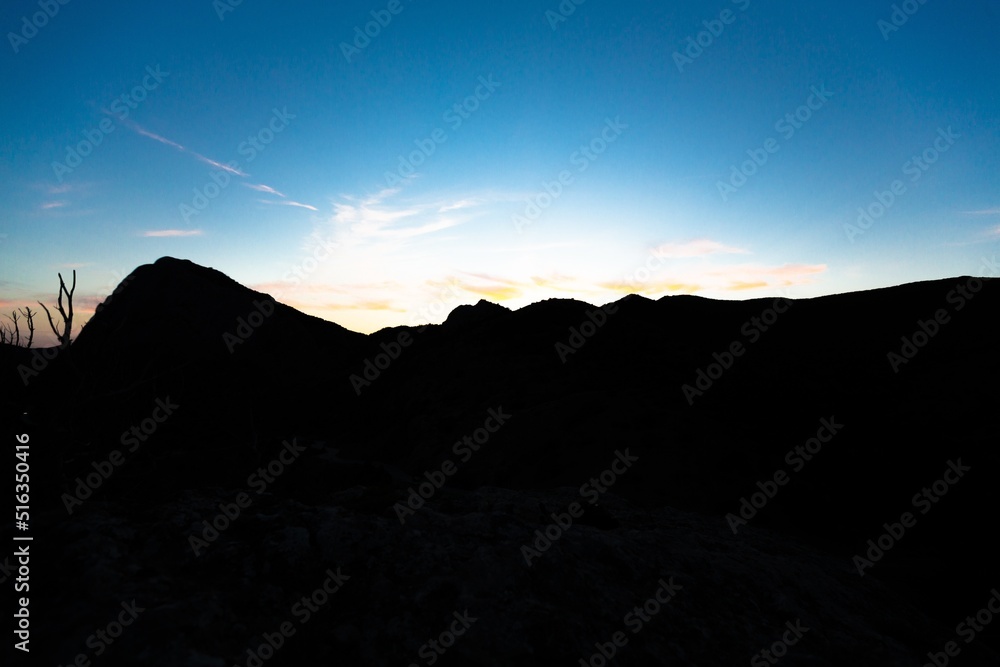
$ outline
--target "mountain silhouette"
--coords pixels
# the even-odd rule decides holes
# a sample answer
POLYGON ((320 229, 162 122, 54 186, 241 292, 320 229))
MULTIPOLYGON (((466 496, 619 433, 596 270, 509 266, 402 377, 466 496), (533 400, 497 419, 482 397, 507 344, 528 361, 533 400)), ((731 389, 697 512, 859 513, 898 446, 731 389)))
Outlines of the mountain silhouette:
MULTIPOLYGON (((33 507, 50 547, 71 569, 53 564, 41 586, 52 602, 38 611, 48 657, 67 664, 82 650, 94 623, 124 599, 144 599, 147 617, 101 663, 240 665, 288 615, 291 603, 323 582, 322 572, 340 565, 350 577, 328 607, 267 664, 425 663, 417 650, 466 608, 479 619, 441 660, 442 664, 580 664, 623 628, 630 641, 616 650, 616 664, 734 664, 770 647, 797 618, 810 629, 785 657, 785 664, 921 664, 955 638, 955 622, 983 608, 999 578, 989 519, 1000 494, 996 442, 998 282, 966 276, 819 298, 721 301, 692 296, 649 298, 632 295, 601 307, 570 299, 551 299, 513 310, 485 301, 456 307, 440 325, 391 327, 366 336, 297 311, 206 267, 168 257, 135 269, 74 340, 25 385, 19 373, 30 353, 0 349, 5 416, 33 435, 33 507), (634 636, 621 620, 671 578, 683 588, 634 636), (190 540, 242 492, 253 502, 199 553, 190 540), (123 460, 84 500, 75 489, 117 452, 123 460), (572 519, 544 551, 537 534, 572 519), (259 473, 275 460, 285 461, 271 483, 259 473)), ((961 650, 963 665, 997 664, 997 629, 988 629, 961 650)))
POLYGON ((481 299, 474 305, 460 305, 451 312, 443 324, 450 327, 463 327, 488 322, 511 311, 507 308, 481 299))

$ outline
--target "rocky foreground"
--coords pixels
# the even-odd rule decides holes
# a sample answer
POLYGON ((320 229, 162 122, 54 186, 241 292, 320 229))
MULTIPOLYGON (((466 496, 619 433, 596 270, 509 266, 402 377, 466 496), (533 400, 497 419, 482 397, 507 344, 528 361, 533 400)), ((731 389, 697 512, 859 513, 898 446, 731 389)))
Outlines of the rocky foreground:
MULTIPOLYGON (((324 444, 313 442, 295 480, 257 492, 259 486, 176 492, 152 499, 136 490, 127 498, 88 501, 70 517, 58 510, 42 518, 38 544, 60 545, 62 570, 50 583, 59 590, 60 607, 46 610, 45 626, 56 639, 36 648, 47 660, 67 666, 83 656, 99 665, 191 666, 272 665, 604 665, 602 651, 620 665, 698 665, 771 664, 800 665, 918 665, 953 637, 879 584, 876 576, 860 577, 848 559, 834 559, 777 534, 747 526, 736 535, 720 519, 669 509, 637 509, 608 490, 594 506, 575 489, 513 491, 491 487, 468 491, 443 484, 419 510, 405 511, 410 484, 376 464, 359 466, 339 460, 324 444), (327 489, 314 480, 330 479, 327 489)), ((972 644, 964 653, 962 665, 998 664, 998 656, 972 644)))

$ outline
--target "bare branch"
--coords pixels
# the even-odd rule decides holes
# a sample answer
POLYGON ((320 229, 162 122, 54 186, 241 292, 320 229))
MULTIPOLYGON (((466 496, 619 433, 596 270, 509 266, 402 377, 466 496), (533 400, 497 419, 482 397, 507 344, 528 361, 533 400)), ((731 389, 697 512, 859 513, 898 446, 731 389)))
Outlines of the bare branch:
POLYGON ((13 316, 5 316, 12 321, 14 326, 13 333, 11 340, 12 344, 16 346, 20 346, 20 336, 18 320, 18 313, 16 310, 13 312, 13 316))
POLYGON ((43 303, 39 301, 39 305, 44 309, 47 316, 50 327, 57 338, 59 338, 60 335, 53 321, 51 314, 48 309, 43 303))
POLYGON ((33 321, 35 313, 30 310, 30 307, 26 307, 23 311, 19 309, 19 311, 25 318, 28 328, 28 335, 27 342, 25 346, 27 348, 31 348, 33 340, 34 331, 35 329, 33 321))
POLYGON ((48 318, 49 324, 60 343, 60 348, 67 348, 71 341, 73 318, 73 309, 72 298, 75 291, 76 283, 76 272, 74 268, 73 273, 73 281, 71 289, 67 289, 63 278, 60 273, 58 274, 60 281, 57 310, 63 320, 63 331, 61 332, 56 328, 51 314, 46 306, 41 301, 39 303, 45 311, 48 318), (68 312, 64 306, 62 301, 64 292, 67 298, 68 312))

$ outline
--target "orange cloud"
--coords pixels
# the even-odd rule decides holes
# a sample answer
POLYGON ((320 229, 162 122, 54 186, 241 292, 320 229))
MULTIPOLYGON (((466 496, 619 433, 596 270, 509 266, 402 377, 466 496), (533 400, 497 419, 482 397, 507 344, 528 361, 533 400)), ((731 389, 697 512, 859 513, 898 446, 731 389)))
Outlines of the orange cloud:
POLYGON ((350 304, 324 304, 318 307, 327 310, 349 310, 406 312, 406 309, 393 306, 388 300, 363 300, 350 304))
POLYGON ((748 250, 725 245, 709 239, 699 239, 683 243, 665 243, 652 250, 653 254, 659 257, 677 259, 707 256, 714 254, 749 254, 748 250))
POLYGON ((780 266, 739 265, 708 271, 706 274, 728 278, 733 281, 738 281, 750 279, 764 280, 771 278, 782 281, 782 284, 787 285, 801 284, 810 282, 807 277, 826 272, 827 264, 810 265, 806 264, 785 264, 780 266))
POLYGON ((697 292, 703 289, 701 285, 694 283, 686 283, 673 280, 662 280, 642 283, 638 282, 616 281, 603 282, 598 284, 600 288, 622 294, 644 294, 653 295, 671 292, 689 294, 697 292))
POLYGON ((737 281, 733 281, 727 289, 734 291, 748 290, 767 287, 770 285, 765 281, 749 282, 737 281))
POLYGON ((463 285, 461 289, 484 296, 494 301, 500 301, 514 299, 519 297, 524 293, 520 288, 511 286, 483 286, 463 285))

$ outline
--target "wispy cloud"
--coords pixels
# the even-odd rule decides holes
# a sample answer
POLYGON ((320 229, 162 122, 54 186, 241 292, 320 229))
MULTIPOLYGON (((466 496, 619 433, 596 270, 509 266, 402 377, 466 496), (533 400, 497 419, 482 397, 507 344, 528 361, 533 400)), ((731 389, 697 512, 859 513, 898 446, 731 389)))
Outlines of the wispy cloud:
POLYGON ((290 200, 281 200, 277 201, 271 200, 257 199, 258 202, 266 204, 279 205, 297 207, 319 212, 317 208, 313 206, 290 200))
POLYGON ((443 211, 452 212, 475 206, 473 200, 465 199, 450 203, 393 203, 391 199, 401 191, 397 188, 388 188, 359 200, 352 197, 342 197, 343 201, 334 203, 334 213, 331 220, 335 227, 346 233, 356 243, 366 240, 399 240, 430 234, 462 224, 467 218, 447 215, 443 211))
MULTIPOLYGON (((553 236, 531 245, 513 243, 508 236, 496 233, 486 221, 501 215, 502 194, 460 193, 448 200, 437 194, 412 194, 409 181, 400 186, 362 195, 338 195, 332 202, 332 215, 323 218, 303 240, 303 256, 317 258, 316 270, 305 273, 285 293, 314 314, 329 317, 354 330, 372 330, 406 321, 393 316, 396 312, 429 313, 442 320, 458 305, 484 299, 515 307, 553 297, 572 298, 599 305, 633 292, 652 297, 700 293, 719 298, 745 298, 766 292, 779 293, 783 288, 810 283, 827 270, 826 264, 734 263, 751 255, 751 250, 701 236, 668 242, 630 257, 637 247, 604 242, 601 238, 553 236)), ((304 259, 289 268, 293 270, 306 267, 304 259)))
POLYGON ((456 226, 463 222, 460 220, 440 220, 417 226, 410 227, 390 228, 381 227, 365 230, 372 236, 390 239, 402 239, 415 237, 436 232, 456 226))
MULTIPOLYGON (((452 243, 461 237, 451 232, 489 211, 488 199, 466 193, 449 198, 437 194, 403 196, 414 180, 409 178, 400 186, 356 195, 340 194, 331 201, 332 214, 323 217, 302 240, 302 258, 289 266, 284 285, 278 284, 288 301, 303 305, 311 314, 328 317, 354 330, 369 331, 412 320, 398 315, 404 313, 430 321, 443 320, 454 307, 484 298, 496 301, 523 296, 526 288, 538 291, 535 284, 501 284, 488 277, 467 276, 460 288, 455 281, 441 282, 455 273, 447 264, 462 259, 469 247, 452 243)), ((466 230, 473 236, 482 230, 466 230)))
POLYGON ((265 184, 253 184, 244 182, 241 184, 248 188, 252 189, 256 191, 274 195, 281 197, 286 197, 286 195, 269 186, 265 184))
POLYGON ((215 168, 242 177, 246 177, 249 175, 237 168, 218 162, 180 144, 148 130, 128 119, 119 119, 124 125, 136 133, 161 143, 172 147, 179 151, 190 155, 198 160, 215 168))
POLYGON ((81 196, 85 197, 92 188, 93 183, 81 182, 55 184, 44 182, 36 182, 29 185, 30 189, 43 193, 37 206, 38 210, 43 211, 52 216, 64 217, 68 215, 80 215, 92 213, 92 210, 84 211, 73 206, 78 206, 81 196))
MULTIPOLYGON (((239 177, 248 177, 249 175, 240 169, 217 161, 167 138, 146 129, 131 120, 119 120, 136 133, 190 155, 196 159, 217 169, 222 170, 239 177)), ((242 182, 243 186, 255 191, 283 198, 288 196, 271 186, 261 183, 252 183, 242 182)), ((318 212, 319 209, 311 205, 291 200, 285 201, 277 201, 260 199, 259 202, 267 204, 274 204, 302 208, 318 212)))
POLYGON ((145 237, 161 238, 174 237, 183 237, 200 236, 204 234, 203 230, 188 230, 169 229, 165 230, 152 230, 143 232, 142 236, 145 237))
POLYGON ((980 216, 1000 216, 1000 208, 992 208, 994 209, 989 209, 969 211, 963 212, 967 215, 980 216))
POLYGON ((493 253, 502 253, 513 252, 523 254, 523 253, 561 248, 578 248, 588 245, 588 242, 583 240, 570 241, 545 243, 513 245, 509 246, 492 246, 483 250, 493 253))
POLYGON ((48 194, 53 195, 65 194, 74 191, 85 189, 86 185, 77 183, 73 184, 69 183, 61 183, 63 184, 56 185, 46 184, 45 189, 48 194))
POLYGON ((698 239, 682 243, 665 243, 652 250, 653 254, 659 257, 677 259, 699 257, 717 254, 749 254, 748 250, 725 245, 719 242, 708 239, 698 239))
POLYGON ((479 200, 473 199, 464 199, 458 201, 442 205, 438 210, 438 212, 443 213, 475 206, 481 203, 479 200))

